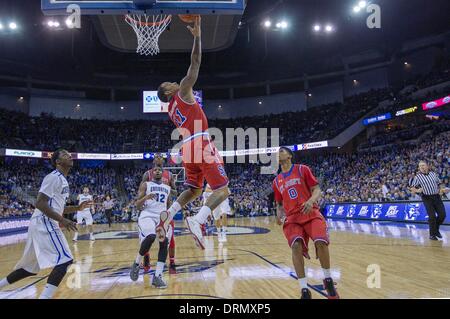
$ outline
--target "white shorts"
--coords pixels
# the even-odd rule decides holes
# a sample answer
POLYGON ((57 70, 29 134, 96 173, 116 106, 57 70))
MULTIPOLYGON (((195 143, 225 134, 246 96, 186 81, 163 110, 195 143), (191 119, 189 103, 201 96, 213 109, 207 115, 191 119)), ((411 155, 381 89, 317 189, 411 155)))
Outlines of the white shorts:
POLYGON ((66 239, 57 222, 50 219, 44 216, 38 216, 31 218, 28 230, 27 240, 22 258, 16 265, 14 269, 18 269, 22 268, 31 273, 37 274, 41 269, 52 268, 58 265, 66 263, 74 259, 66 239))
MULTIPOLYGON (((160 221, 160 216, 155 214, 142 214, 141 212, 141 215, 138 220, 138 229, 140 242, 142 242, 147 236, 152 235, 156 235, 156 228, 160 221)), ((171 238, 173 235, 173 230, 171 225, 169 225, 166 236, 169 240, 170 243, 171 238)))
POLYGON ((93 225, 93 219, 92 215, 90 211, 78 211, 77 214, 77 224, 82 224, 84 219, 86 225, 93 225))
POLYGON ((219 220, 221 216, 225 215, 232 215, 231 209, 228 198, 220 204, 213 212, 213 216, 215 220, 219 220))

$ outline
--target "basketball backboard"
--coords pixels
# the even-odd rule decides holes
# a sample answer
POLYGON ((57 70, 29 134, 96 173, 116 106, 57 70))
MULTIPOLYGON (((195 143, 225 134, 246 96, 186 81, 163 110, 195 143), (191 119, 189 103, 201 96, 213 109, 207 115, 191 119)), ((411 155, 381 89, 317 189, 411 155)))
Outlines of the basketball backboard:
POLYGON ((227 15, 231 14, 242 15, 245 8, 245 0, 72 0, 42 0, 42 11, 46 14, 50 15, 63 14, 67 14, 67 9, 69 5, 77 5, 81 8, 81 13, 85 15, 98 15, 102 14, 111 15, 125 14, 134 12, 145 11, 149 12, 153 11, 161 13, 176 14, 208 14, 227 15))
POLYGON ((193 0, 189 1, 183 0, 176 1, 172 0, 78 0, 71 1, 67 0, 41 0, 42 10, 46 15, 69 15, 74 5, 79 7, 81 16, 87 15, 91 17, 97 32, 103 44, 112 49, 123 52, 136 52, 137 41, 135 33, 124 19, 124 15, 131 13, 142 14, 167 14, 174 15, 168 27, 159 38, 160 52, 189 52, 192 48, 192 40, 185 24, 175 16, 179 14, 202 14, 202 30, 203 50, 207 52, 224 50, 233 44, 246 4, 246 0, 193 0))

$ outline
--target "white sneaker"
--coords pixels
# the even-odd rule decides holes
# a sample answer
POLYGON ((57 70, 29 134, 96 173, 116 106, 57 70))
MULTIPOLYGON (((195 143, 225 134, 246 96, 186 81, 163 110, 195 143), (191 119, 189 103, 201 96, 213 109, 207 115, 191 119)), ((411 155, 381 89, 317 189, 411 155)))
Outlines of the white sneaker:
POLYGON ((78 238, 77 240, 77 237, 74 237, 73 240, 75 242, 77 242, 78 238))
POLYGON ((94 236, 90 236, 90 241, 95 241, 95 237, 94 236))
POLYGON ((192 235, 197 246, 198 247, 203 250, 205 249, 205 245, 200 223, 199 223, 192 217, 187 217, 186 219, 186 223, 188 228, 192 235))

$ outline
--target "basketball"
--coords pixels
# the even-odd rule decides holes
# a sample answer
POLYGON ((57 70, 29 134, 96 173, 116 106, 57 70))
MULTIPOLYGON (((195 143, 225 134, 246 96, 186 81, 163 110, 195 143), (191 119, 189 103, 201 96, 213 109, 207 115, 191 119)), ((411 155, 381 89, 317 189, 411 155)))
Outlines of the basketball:
POLYGON ((194 23, 196 18, 200 16, 198 15, 191 14, 188 14, 184 15, 179 15, 178 17, 184 22, 189 24, 194 23))

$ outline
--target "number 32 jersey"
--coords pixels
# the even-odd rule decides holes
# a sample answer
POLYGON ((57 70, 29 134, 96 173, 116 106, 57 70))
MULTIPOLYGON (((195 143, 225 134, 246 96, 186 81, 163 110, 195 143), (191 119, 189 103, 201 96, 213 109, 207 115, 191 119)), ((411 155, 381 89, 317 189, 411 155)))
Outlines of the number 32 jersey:
MULTIPOLYGON (((274 179, 272 187, 273 187, 275 197, 275 201, 282 204, 287 216, 301 213, 302 205, 309 200, 312 194, 310 189, 318 184, 318 182, 308 166, 302 165, 294 164, 289 172, 281 173, 274 179)), ((318 210, 319 208, 315 202, 314 206, 314 210, 318 210)))
POLYGON ((163 184, 158 184, 154 182, 147 182, 146 184, 147 186, 146 195, 153 194, 155 195, 155 198, 151 200, 148 200, 145 202, 143 210, 141 214, 157 215, 158 217, 162 212, 167 210, 167 202, 170 194, 171 188, 170 186, 163 184))

